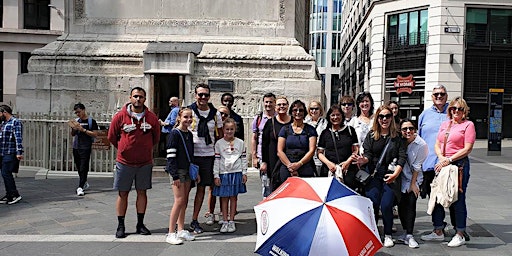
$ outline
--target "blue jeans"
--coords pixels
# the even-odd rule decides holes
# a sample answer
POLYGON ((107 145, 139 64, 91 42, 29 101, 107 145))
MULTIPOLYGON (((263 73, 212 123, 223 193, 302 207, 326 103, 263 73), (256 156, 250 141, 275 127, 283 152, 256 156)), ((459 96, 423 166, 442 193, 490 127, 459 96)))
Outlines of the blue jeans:
POLYGON ((384 235, 392 235, 393 217, 393 210, 392 210, 395 198, 394 192, 390 186, 383 181, 381 175, 374 175, 376 176, 369 179, 371 179, 366 186, 366 196, 372 201, 374 210, 376 223, 378 222, 379 206, 382 213, 383 222, 384 226, 384 235))
POLYGON ((19 194, 17 190, 14 178, 12 173, 15 168, 18 161, 20 161, 16 158, 16 154, 12 154, 8 155, 4 155, 2 159, 1 172, 4 182, 6 192, 6 196, 11 199, 14 197, 18 197, 20 195, 19 194))
MULTIPOLYGON (((463 169, 462 188, 463 190, 462 194, 459 190, 457 201, 449 207, 450 214, 454 213, 455 219, 455 229, 460 232, 464 232, 466 227, 467 213, 466 200, 467 186, 469 181, 470 175, 470 166, 469 159, 466 157, 455 162, 454 164, 458 166, 463 165, 463 169)), ((433 223, 434 229, 444 229, 444 224, 445 212, 444 208, 440 204, 436 204, 433 211, 432 216, 433 223)))

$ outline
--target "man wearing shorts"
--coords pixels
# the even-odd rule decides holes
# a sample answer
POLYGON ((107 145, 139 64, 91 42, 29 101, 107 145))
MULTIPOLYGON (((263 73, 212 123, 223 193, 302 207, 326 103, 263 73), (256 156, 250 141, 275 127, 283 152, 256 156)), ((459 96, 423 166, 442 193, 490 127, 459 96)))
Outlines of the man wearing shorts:
POLYGON ((119 191, 116 203, 116 210, 118 218, 118 225, 116 233, 116 238, 122 238, 126 237, 124 221, 128 202, 128 196, 134 180, 137 193, 136 203, 137 217, 136 234, 149 235, 152 233, 144 226, 143 221, 147 204, 147 199, 146 190, 152 188, 153 146, 159 142, 160 134, 160 127, 157 116, 144 105, 146 98, 146 93, 144 89, 140 87, 136 87, 131 90, 130 97, 130 103, 127 103, 113 118, 111 122, 108 134, 108 139, 118 151, 117 152, 114 183, 114 189, 119 191))
MULTIPOLYGON (((222 132, 222 122, 221 115, 209 101, 210 97, 210 87, 206 84, 198 84, 195 88, 195 97, 196 101, 188 107, 193 110, 193 121, 190 128, 193 134, 194 150, 194 161, 199 167, 200 182, 197 185, 193 211, 192 221, 189 230, 201 234, 203 230, 198 221, 198 216, 204 200, 205 190, 206 186, 210 187, 210 192, 213 188, 213 175, 214 151, 215 139, 223 137, 222 132)), ((210 214, 213 214, 214 204, 209 204, 210 214)))

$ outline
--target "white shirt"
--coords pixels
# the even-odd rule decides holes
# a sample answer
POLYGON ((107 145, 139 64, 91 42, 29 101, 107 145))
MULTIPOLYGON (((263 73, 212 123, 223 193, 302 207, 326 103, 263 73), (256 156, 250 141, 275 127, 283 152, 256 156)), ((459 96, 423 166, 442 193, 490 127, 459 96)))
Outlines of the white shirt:
POLYGON ((417 186, 420 187, 420 185, 423 181, 423 176, 422 165, 425 160, 427 156, 429 151, 428 146, 424 140, 418 135, 416 135, 416 138, 408 145, 407 150, 407 160, 402 170, 402 176, 401 192, 405 194, 410 187, 413 173, 412 171, 419 172, 416 181, 417 186))
POLYGON ((247 165, 248 167, 244 141, 239 139, 240 138, 235 138, 232 145, 227 141, 223 138, 215 142, 215 158, 213 170, 214 176, 215 178, 219 178, 219 174, 223 174, 241 172, 245 175, 247 172, 247 165))
MULTIPOLYGON (((214 156, 215 134, 215 127, 220 129, 223 125, 221 115, 217 110, 215 117, 207 123, 208 128, 210 136, 212 143, 206 146, 205 137, 198 137, 197 132, 197 127, 199 123, 199 117, 192 110, 193 121, 190 127, 193 136, 194 150, 194 156, 214 156)), ((198 109, 199 114, 206 118, 211 110, 209 109, 205 111, 198 109)))

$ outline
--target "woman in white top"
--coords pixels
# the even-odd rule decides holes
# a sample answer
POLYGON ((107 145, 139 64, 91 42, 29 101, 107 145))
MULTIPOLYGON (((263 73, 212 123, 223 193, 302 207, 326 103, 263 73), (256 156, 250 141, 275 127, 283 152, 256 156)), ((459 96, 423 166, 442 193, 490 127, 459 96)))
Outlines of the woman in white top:
MULTIPOLYGON (((324 115, 324 110, 320 102, 316 101, 311 101, 308 108, 308 114, 305 118, 304 122, 314 127, 318 135, 319 135, 323 132, 322 131, 326 129, 328 121, 323 117, 324 115)), ((322 166, 322 162, 319 159, 315 150, 315 154, 313 158, 316 168, 317 176, 320 176, 320 171, 322 166)))
POLYGON ((367 135, 370 130, 373 123, 374 105, 374 100, 369 92, 362 92, 358 94, 356 101, 357 109, 357 117, 352 119, 348 125, 354 127, 358 136, 359 144, 361 152, 363 154, 363 143, 367 135))
POLYGON ((344 125, 349 125, 350 121, 355 118, 354 112, 355 106, 355 101, 354 97, 349 95, 346 95, 342 97, 339 104, 345 117, 345 119, 343 121, 344 125))

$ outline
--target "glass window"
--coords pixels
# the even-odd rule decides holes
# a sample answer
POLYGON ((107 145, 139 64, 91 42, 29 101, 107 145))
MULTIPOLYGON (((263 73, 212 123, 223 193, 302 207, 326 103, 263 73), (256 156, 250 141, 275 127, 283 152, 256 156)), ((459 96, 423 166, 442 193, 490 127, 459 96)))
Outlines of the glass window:
POLYGON ((48 7, 50 0, 24 0, 24 29, 33 29, 50 30, 50 7, 48 7))
POLYGON ((419 23, 420 29, 419 27, 420 33, 420 44, 426 44, 428 40, 428 11, 426 10, 421 10, 420 13, 420 25, 419 23))
POLYGON ((28 63, 30 56, 31 58, 31 53, 29 52, 20 52, 20 73, 28 73, 28 63))
POLYGON ((409 13, 409 45, 417 45, 418 43, 418 12, 416 11, 409 13))
POLYGON ((407 36, 408 24, 408 13, 403 13, 399 15, 398 34, 400 42, 400 43, 404 44, 407 36))

